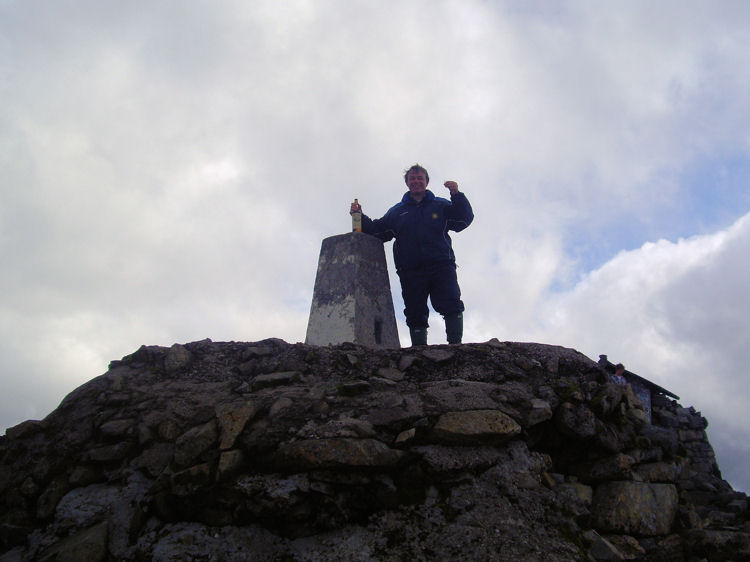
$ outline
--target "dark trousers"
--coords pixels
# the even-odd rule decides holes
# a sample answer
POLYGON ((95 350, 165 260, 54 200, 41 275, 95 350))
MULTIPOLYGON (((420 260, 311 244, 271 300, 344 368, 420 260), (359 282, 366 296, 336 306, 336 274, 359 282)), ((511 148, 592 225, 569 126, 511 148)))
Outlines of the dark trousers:
POLYGON ((428 328, 429 310, 427 304, 428 295, 434 310, 444 316, 464 311, 464 304, 460 298, 461 294, 457 279, 455 262, 439 262, 418 268, 398 271, 405 308, 406 324, 411 328, 428 328))

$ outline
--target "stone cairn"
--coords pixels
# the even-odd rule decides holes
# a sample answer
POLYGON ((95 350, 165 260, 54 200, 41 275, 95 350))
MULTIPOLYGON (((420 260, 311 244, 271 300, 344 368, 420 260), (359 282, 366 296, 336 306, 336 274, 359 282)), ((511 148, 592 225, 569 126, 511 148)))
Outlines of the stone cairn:
POLYGON ((598 365, 575 350, 540 344, 489 341, 484 343, 405 349, 380 349, 348 343, 331 346, 295 345, 272 339, 253 343, 200 341, 171 347, 146 346, 111 364, 107 372, 76 389, 44 420, 20 423, 0 438, 0 561, 355 560, 750 560, 748 497, 723 481, 705 432, 707 421, 695 410, 656 396, 653 402, 653 424, 646 423, 643 408, 628 386, 615 385, 598 365))

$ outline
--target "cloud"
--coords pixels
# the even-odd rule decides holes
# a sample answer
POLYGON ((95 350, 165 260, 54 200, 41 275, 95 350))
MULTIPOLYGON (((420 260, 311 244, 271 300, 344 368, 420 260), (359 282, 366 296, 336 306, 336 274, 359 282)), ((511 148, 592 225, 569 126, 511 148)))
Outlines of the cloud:
POLYGON ((744 375, 745 365, 743 349, 750 336, 750 304, 743 296, 750 273, 744 257, 750 249, 750 217, 748 213, 725 230, 672 242, 665 240, 645 244, 639 249, 620 253, 600 268, 586 275, 570 292, 548 295, 541 300, 537 314, 538 324, 528 336, 541 341, 553 341, 579 350, 595 360, 603 352, 613 361, 622 361, 628 368, 679 395, 684 406, 694 405, 710 420, 709 433, 727 478, 744 490, 750 487, 742 466, 750 460, 748 447, 736 448, 740 437, 750 425, 746 399, 750 392, 750 383, 744 375), (723 464, 724 457, 743 458, 743 464, 723 464))
MULTIPOLYGON (((402 170, 416 160, 428 167, 437 194, 444 179, 456 179, 475 207, 476 223, 454 238, 466 310, 466 340, 533 338, 617 357, 675 391, 684 377, 695 377, 695 406, 706 411, 745 389, 740 380, 743 304, 737 304, 748 273, 741 264, 743 222, 727 227, 749 210, 744 178, 750 166, 748 79, 748 3, 682 5, 676 2, 623 4, 572 2, 552 7, 476 0, 377 4, 363 1, 223 2, 182 6, 60 1, 39 12, 31 3, 7 2, 0 4, 0 247, 4 274, 0 279, 0 374, 11 390, 0 408, 2 427, 47 414, 67 391, 104 371, 108 362, 147 344, 167 345, 204 338, 246 340, 274 337, 303 341, 321 239, 349 230, 348 204, 356 196, 371 216, 382 215, 403 194, 402 170), (692 371, 720 373, 721 385, 702 383, 692 371)), ((746 420, 734 404, 725 417, 726 458, 741 458, 735 430, 746 420)), ((442 342, 441 319, 432 318, 431 342, 442 342)), ((400 316, 400 291, 394 275, 391 286, 400 316)))

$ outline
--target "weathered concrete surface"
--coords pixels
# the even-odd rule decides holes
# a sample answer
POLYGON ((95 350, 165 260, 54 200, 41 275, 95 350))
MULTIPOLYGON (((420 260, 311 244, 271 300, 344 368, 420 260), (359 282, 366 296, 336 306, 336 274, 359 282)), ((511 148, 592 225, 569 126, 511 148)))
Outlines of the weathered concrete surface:
POLYGON ((373 236, 355 232, 325 238, 322 243, 305 343, 309 345, 325 345, 349 342, 377 348, 400 348, 384 250, 382 242, 373 236))

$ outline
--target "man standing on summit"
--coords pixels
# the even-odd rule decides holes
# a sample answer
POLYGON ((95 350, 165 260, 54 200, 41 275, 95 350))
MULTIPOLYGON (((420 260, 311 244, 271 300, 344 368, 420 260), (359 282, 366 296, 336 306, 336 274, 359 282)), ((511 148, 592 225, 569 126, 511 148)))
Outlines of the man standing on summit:
MULTIPOLYGON (((434 309, 444 317, 448 344, 461 343, 463 332, 463 317, 464 305, 457 280, 455 258, 448 230, 459 232, 469 226, 474 218, 471 206, 465 195, 458 190, 458 184, 454 181, 445 181, 444 186, 450 191, 450 200, 435 196, 427 187, 430 176, 422 166, 415 164, 406 171, 404 179, 409 189, 400 202, 394 206, 380 219, 373 220, 362 214, 362 231, 386 242, 395 238, 393 250, 395 266, 400 280, 405 308, 406 323, 409 328, 412 345, 426 345, 429 310, 427 306, 428 295, 434 309)), ((362 212, 361 206, 356 202, 351 205, 350 213, 362 212)))

